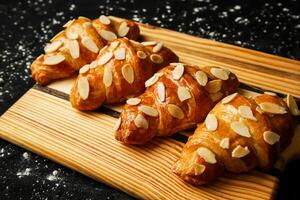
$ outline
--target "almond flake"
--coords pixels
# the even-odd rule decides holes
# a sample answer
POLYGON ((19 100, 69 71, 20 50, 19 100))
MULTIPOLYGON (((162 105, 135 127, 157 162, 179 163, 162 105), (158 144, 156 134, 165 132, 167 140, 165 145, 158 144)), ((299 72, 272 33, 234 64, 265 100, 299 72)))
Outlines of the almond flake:
POLYGON ((89 82, 87 78, 88 77, 80 77, 78 81, 77 86, 80 98, 84 100, 86 100, 88 98, 89 94, 89 82))
POLYGON ((125 102, 129 105, 138 105, 141 101, 141 99, 139 98, 130 98, 125 102))
POLYGON ((293 96, 289 94, 287 96, 287 104, 290 111, 292 115, 296 116, 300 115, 300 111, 299 110, 296 102, 293 96))
POLYGON ((142 59, 144 59, 148 56, 147 55, 145 52, 141 51, 137 51, 137 56, 142 59))
POLYGON ((230 125, 231 129, 235 132, 241 136, 249 138, 250 136, 251 138, 251 135, 249 131, 249 128, 242 122, 234 121, 236 122, 232 122, 230 125))
POLYGON ((66 33, 67 38, 73 40, 77 39, 79 35, 77 34, 79 33, 68 31, 66 33))
POLYGON ((263 93, 269 95, 273 96, 277 96, 277 94, 272 92, 267 91, 263 93))
POLYGON ((120 127, 121 123, 121 118, 118 118, 115 123, 115 125, 113 129, 115 130, 113 131, 117 131, 120 127))
POLYGON ((157 84, 157 91, 158 99, 162 102, 166 101, 165 100, 165 87, 164 83, 160 82, 157 84))
POLYGON ((232 114, 236 115, 238 113, 237 109, 233 106, 231 105, 227 105, 226 107, 226 111, 227 111, 232 114))
POLYGON ((130 29, 127 24, 126 22, 122 22, 119 27, 118 31, 118 35, 121 37, 125 37, 129 31, 130 29))
POLYGON ((79 45, 77 41, 78 40, 70 40, 68 43, 68 47, 70 54, 73 59, 75 59, 79 58, 80 54, 80 50, 79 45))
POLYGON ((90 63, 90 68, 92 69, 97 67, 97 63, 98 62, 94 61, 90 63))
POLYGON ((256 111, 260 113, 261 114, 263 114, 263 110, 258 106, 256 107, 256 111))
POLYGON ((215 93, 210 93, 209 96, 213 102, 219 101, 223 96, 223 93, 222 92, 219 92, 215 93))
POLYGON ((208 131, 215 131, 217 129, 218 125, 218 121, 215 115, 213 114, 208 114, 205 120, 205 125, 208 131))
POLYGON ((155 45, 158 43, 155 41, 147 41, 140 43, 145 46, 150 46, 155 45))
POLYGON ((63 43, 60 41, 55 41, 52 43, 47 45, 44 49, 45 53, 50 53, 55 51, 61 47, 63 43))
POLYGON ((163 43, 161 42, 159 43, 158 43, 154 46, 152 50, 154 53, 158 53, 163 47, 163 43))
POLYGON ((167 109, 171 116, 178 119, 182 119, 184 118, 184 114, 181 108, 176 105, 172 104, 168 104, 167 107, 167 109))
POLYGON ((180 64, 179 64, 173 69, 172 74, 172 76, 174 80, 179 80, 182 76, 184 73, 184 65, 180 64))
POLYGON ((266 131, 263 133, 263 137, 265 141, 265 142, 271 145, 276 144, 274 143, 279 142, 280 138, 281 137, 277 134, 271 131, 266 131))
POLYGON ((221 148, 225 149, 229 149, 229 138, 223 138, 220 142, 219 144, 221 148))
POLYGON ((98 65, 103 65, 107 63, 113 56, 113 53, 112 52, 108 52, 104 54, 99 58, 98 63, 98 65))
POLYGON ((71 19, 73 20, 70 20, 65 24, 62 26, 65 28, 71 25, 75 20, 76 19, 71 19))
POLYGON ((116 39, 117 39, 117 38, 116 34, 110 31, 102 30, 100 30, 99 33, 102 38, 108 41, 112 41, 116 39))
POLYGON ((86 22, 82 24, 83 28, 88 28, 92 26, 92 23, 90 22, 86 22))
POLYGON ((243 147, 239 145, 232 151, 232 157, 237 158, 241 158, 249 154, 250 152, 247 146, 245 147, 243 147))
POLYGON ((197 154, 203 158, 206 162, 211 164, 215 164, 217 161, 215 157, 215 155, 212 151, 207 148, 203 147, 201 147, 197 149, 197 154))
POLYGON ((249 120, 257 121, 257 119, 255 118, 251 109, 249 106, 239 106, 238 109, 238 111, 240 115, 241 116, 246 119, 251 119, 249 120))
POLYGON ((207 84, 208 80, 208 78, 205 72, 199 71, 198 70, 195 74, 195 77, 197 81, 201 86, 205 86, 207 84))
POLYGON ((155 74, 145 82, 145 87, 148 87, 154 84, 158 81, 159 77, 155 74))
POLYGON ((162 56, 158 54, 152 54, 150 57, 151 61, 156 64, 160 64, 163 63, 164 60, 162 56))
POLYGON ((222 99, 222 104, 226 104, 230 102, 237 97, 238 93, 234 93, 230 95, 229 95, 222 99))
POLYGON ((60 63, 64 61, 65 59, 66 58, 62 55, 54 55, 46 57, 44 61, 43 60, 43 64, 48 65, 55 65, 60 63))
POLYGON ((130 66, 132 65, 126 64, 124 66, 123 64, 122 70, 122 74, 124 78, 128 83, 132 84, 134 81, 134 72, 132 67, 130 66))
POLYGON ((215 93, 221 90, 222 86, 222 80, 218 79, 217 80, 213 80, 208 82, 205 87, 206 91, 208 91, 210 93, 215 93))
POLYGON ((191 95, 189 91, 186 87, 178 87, 177 94, 180 101, 182 102, 186 100, 191 98, 191 95))
POLYGON ((139 106, 138 109, 140 111, 149 116, 153 117, 157 117, 158 116, 158 112, 155 108, 145 105, 141 105, 143 106, 139 106))
POLYGON ((198 176, 202 174, 205 170, 206 169, 205 165, 200 165, 202 164, 195 163, 194 166, 195 171, 195 175, 198 176))
POLYGON ((114 55, 115 59, 120 60, 124 60, 125 58, 125 48, 121 47, 123 48, 120 48, 115 51, 114 50, 114 55))
POLYGON ((227 80, 229 78, 228 74, 225 70, 218 68, 211 68, 210 71, 213 75, 214 76, 217 78, 221 79, 222 80, 227 80))
POLYGON ((114 41, 110 43, 110 46, 112 50, 113 50, 119 46, 120 42, 121 41, 114 41))
POLYGON ((86 48, 94 53, 98 53, 99 49, 96 44, 91 38, 87 37, 83 37, 81 41, 81 42, 86 48))
POLYGON ((262 102, 264 103, 260 103, 259 106, 263 112, 274 114, 283 114, 287 113, 286 109, 283 107, 277 104, 268 102, 262 102))
POLYGON ((106 67, 104 68, 103 81, 104 85, 107 87, 111 86, 113 77, 112 76, 112 72, 110 68, 111 67, 106 67))
POLYGON ((148 129, 148 121, 142 116, 144 115, 138 114, 136 118, 134 120, 134 125, 135 123, 136 127, 146 129, 148 129))
POLYGON ((80 68, 79 73, 81 74, 85 73, 89 71, 90 67, 87 63, 85 66, 84 64, 84 66, 80 68))
POLYGON ((99 18, 99 20, 102 24, 107 25, 109 25, 111 23, 110 19, 106 16, 105 15, 101 15, 99 18))
POLYGON ((158 72, 154 74, 159 77, 160 77, 164 75, 164 73, 162 72, 158 72))

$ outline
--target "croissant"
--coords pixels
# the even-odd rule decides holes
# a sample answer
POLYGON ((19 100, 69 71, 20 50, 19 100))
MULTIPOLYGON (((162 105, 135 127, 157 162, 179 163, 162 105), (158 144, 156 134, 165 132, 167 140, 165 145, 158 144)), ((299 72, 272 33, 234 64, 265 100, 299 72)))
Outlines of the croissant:
POLYGON ((189 139, 182 151, 180 158, 175 164, 173 170, 179 176, 186 181, 196 185, 211 183, 223 174, 225 170, 236 173, 248 172, 256 167, 264 171, 270 170, 274 163, 278 152, 282 151, 290 142, 293 135, 293 131, 292 116, 287 108, 285 102, 276 96, 266 94, 260 95, 254 98, 247 98, 241 95, 235 93, 226 97, 215 106, 207 116, 204 122, 199 125, 195 132, 189 139))
POLYGON ((87 64, 96 59, 99 51, 101 49, 106 45, 108 41, 111 41, 117 38, 116 31, 120 37, 127 37, 136 40, 139 36, 139 28, 137 24, 127 20, 120 23, 111 20, 103 15, 99 18, 92 21, 88 18, 82 17, 70 21, 64 25, 66 29, 57 34, 45 48, 45 54, 40 55, 32 64, 31 67, 32 76, 35 81, 42 85, 46 85, 52 81, 63 78, 70 77, 78 72, 78 71, 83 65, 87 64))
POLYGON ((172 62, 177 62, 178 58, 172 51, 163 45, 163 43, 150 42, 146 42, 142 44, 126 38, 121 38, 115 40, 102 49, 95 61, 81 68, 79 75, 75 82, 70 95, 70 101, 73 107, 80 110, 94 110, 100 107, 103 103, 110 104, 120 102, 131 96, 135 96, 141 94, 145 89, 144 82, 160 69, 172 62))
POLYGON ((239 85, 239 81, 235 75, 227 70, 215 67, 208 67, 201 68, 194 66, 185 65, 181 63, 175 63, 161 70, 152 77, 145 83, 147 90, 139 97, 128 99, 126 104, 117 122, 115 135, 116 139, 122 142, 130 144, 143 144, 149 141, 155 136, 169 136, 179 131, 186 129, 195 127, 197 123, 203 121, 208 113, 221 98, 236 91, 239 85))

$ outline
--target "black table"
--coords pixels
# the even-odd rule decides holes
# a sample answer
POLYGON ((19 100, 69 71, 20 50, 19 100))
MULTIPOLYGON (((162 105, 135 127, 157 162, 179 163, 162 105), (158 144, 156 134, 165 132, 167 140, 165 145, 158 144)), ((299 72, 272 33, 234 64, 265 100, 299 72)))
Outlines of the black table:
MULTIPOLYGON (((85 0, 79 1, 50 0, 46 1, 40 0, 14 1, 0 0, 0 113, 3 113, 34 84, 30 77, 29 65, 43 50, 45 43, 61 29, 63 24, 70 19, 81 15, 91 18, 96 18, 102 14, 113 15, 159 26, 194 35, 282 56, 300 60, 300 3, 295 0, 285 0, 266 3, 262 1, 244 0, 238 0, 227 3, 223 1, 205 0, 192 1, 188 0, 176 1, 164 1, 160 0, 150 1, 127 0, 114 1, 110 0, 93 2, 85 0)), ((86 177, 80 174, 0 139, 0 199, 133 199, 130 196, 86 177)), ((296 160, 290 164, 281 179, 281 185, 278 196, 279 199, 300 199, 299 185, 293 183, 300 181, 300 160, 296 160)))

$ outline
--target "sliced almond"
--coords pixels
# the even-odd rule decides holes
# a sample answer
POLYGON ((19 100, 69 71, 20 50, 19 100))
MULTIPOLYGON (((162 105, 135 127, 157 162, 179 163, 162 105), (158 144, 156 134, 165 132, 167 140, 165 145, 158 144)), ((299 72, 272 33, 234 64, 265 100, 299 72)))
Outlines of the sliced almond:
POLYGON ((85 73, 89 71, 90 67, 87 63, 85 66, 84 64, 84 66, 80 68, 79 73, 81 74, 85 73))
POLYGON ((229 149, 229 145, 230 143, 229 138, 223 138, 220 142, 219 144, 221 148, 225 149, 229 149))
POLYGON ((82 24, 83 28, 87 28, 92 27, 92 23, 90 22, 86 22, 82 24))
POLYGON ((146 129, 148 129, 148 121, 142 116, 144 115, 138 114, 136 118, 134 120, 134 125, 135 123, 136 127, 146 129))
POLYGON ((152 54, 150 57, 151 61, 156 64, 160 64, 163 63, 164 60, 162 56, 158 54, 152 54))
POLYGON ((163 43, 161 42, 159 43, 158 43, 153 47, 152 52, 154 53, 158 53, 163 47, 163 43))
POLYGON ((125 37, 128 33, 130 29, 127 24, 128 23, 124 21, 124 22, 121 23, 118 30, 118 35, 121 37, 125 37))
POLYGON ((115 131, 116 131, 120 128, 121 122, 121 118, 118 118, 115 123, 114 130, 115 131))
POLYGON ((160 77, 164 75, 164 73, 162 72, 158 72, 154 74, 159 77, 160 77))
POLYGON ((89 82, 87 78, 88 77, 80 77, 78 81, 77 86, 80 98, 84 100, 86 100, 88 98, 89 94, 89 82))
POLYGON ((144 59, 148 56, 147 55, 145 52, 141 51, 137 51, 137 56, 142 59, 144 59))
POLYGON ((219 92, 215 93, 210 93, 209 96, 213 102, 219 101, 223 96, 223 93, 222 92, 219 92))
POLYGON ((232 157, 237 158, 241 158, 249 154, 250 152, 247 146, 245 147, 243 147, 239 145, 232 151, 232 157))
POLYGON ((78 33, 70 31, 67 31, 66 34, 67 38, 73 40, 77 39, 79 35, 78 34, 78 33))
POLYGON ((100 30, 99 33, 102 38, 108 41, 112 41, 116 39, 117 39, 117 38, 116 34, 110 31, 104 30, 100 30))
POLYGON ((158 81, 159 77, 155 74, 145 82, 145 87, 148 87, 154 84, 158 81))
POLYGON ((99 49, 96 44, 91 38, 87 37, 83 37, 81 40, 81 42, 86 48, 94 53, 98 53, 99 49))
POLYGON ((157 84, 157 91, 158 99, 162 102, 166 101, 165 100, 165 87, 164 83, 160 82, 157 84))
POLYGON ((298 106, 293 96, 289 94, 287 96, 287 104, 290 111, 292 115, 296 116, 300 115, 300 110, 299 112, 298 106))
POLYGON ((143 106, 139 106, 138 109, 140 111, 149 116, 153 117, 157 117, 158 116, 158 112, 155 108, 145 105, 141 105, 143 106))
POLYGON ((129 98, 126 102, 127 104, 132 105, 138 105, 141 101, 141 99, 139 98, 129 98))
POLYGON ((229 95, 222 99, 222 104, 226 104, 230 102, 237 97, 238 93, 234 93, 230 95, 229 95))
POLYGON ((76 19, 71 19, 73 20, 69 20, 65 25, 64 23, 63 27, 66 28, 72 24, 75 20, 76 19))
POLYGON ((218 125, 218 121, 215 115, 213 114, 208 114, 205 120, 205 125, 208 131, 215 131, 217 129, 218 125))
POLYGON ((195 77, 197 81, 201 86, 205 86, 207 84, 208 80, 208 78, 205 72, 201 71, 197 71, 195 74, 195 77))
POLYGON ((237 110, 234 106, 230 105, 226 105, 226 110, 230 113, 235 115, 239 112, 237 110))
POLYGON ((98 65, 103 65, 107 63, 113 56, 113 53, 112 52, 108 52, 104 54, 99 58, 98 63, 98 65))
POLYGON ((99 20, 102 24, 107 25, 109 25, 111 23, 110 19, 106 16, 105 15, 101 15, 99 18, 99 20))
POLYGON ((90 63, 90 68, 92 69, 97 67, 97 63, 98 62, 94 61, 90 63))
POLYGON ((73 59, 75 59, 79 58, 80 54, 80 50, 79 45, 77 41, 78 40, 70 40, 68 43, 68 47, 70 54, 73 59))
POLYGON ((179 64, 173 69, 172 74, 172 76, 174 80, 179 80, 182 76, 184 73, 184 65, 180 64, 179 64))
POLYGON ((214 77, 215 75, 215 77, 220 79, 223 80, 227 80, 229 78, 228 74, 225 70, 218 68, 211 68, 210 71, 214 77))
POLYGON ((179 119, 183 119, 184 118, 184 114, 181 108, 176 105, 172 104, 168 104, 167 107, 167 109, 170 115, 175 118, 179 119))
POLYGON ((113 50, 119 46, 120 42, 121 41, 114 41, 110 43, 110 48, 113 50))
POLYGON ((121 47, 123 48, 120 48, 115 51, 114 50, 114 55, 115 59, 120 60, 124 60, 125 58, 125 48, 121 47))
POLYGON ((251 135, 248 127, 242 122, 234 121, 236 122, 232 122, 230 125, 231 129, 235 132, 241 136, 249 138, 250 136, 251 138, 251 135))
POLYGON ((65 59, 66 58, 62 55, 53 55, 51 56, 47 56, 43 62, 43 64, 48 65, 55 65, 60 63, 64 61, 65 59))
POLYGON ((132 84, 134 81, 134 71, 131 65, 130 64, 126 64, 122 66, 122 74, 125 80, 130 84, 132 84))
POLYGON ((269 95, 273 96, 277 96, 277 94, 272 92, 267 91, 263 93, 269 95))
POLYGON ((210 93, 215 93, 220 91, 222 87, 222 80, 218 79, 214 80, 212 80, 207 83, 205 87, 206 91, 208 91, 210 93))
POLYGON ((106 67, 104 68, 103 81, 104 85, 107 87, 111 86, 113 78, 112 76, 112 72, 110 67, 106 67))
POLYGON ((260 113, 261 114, 263 114, 263 110, 258 106, 256 107, 256 111, 260 113))
POLYGON ((215 164, 217 161, 215 157, 215 155, 212 151, 207 148, 203 147, 201 147, 197 149, 197 154, 203 158, 206 162, 211 164, 215 164))
POLYGON ((47 45, 44 49, 45 53, 50 53, 55 51, 61 47, 63 43, 62 42, 58 40, 59 41, 55 41, 50 44, 47 45))
POLYGON ((179 87, 178 86, 177 94, 180 101, 182 102, 186 100, 191 98, 191 95, 189 91, 186 87, 181 87, 183 86, 179 87))
POLYGON ((274 143, 279 142, 280 138, 281 137, 277 134, 271 131, 266 131, 263 133, 263 137, 265 141, 265 142, 271 145, 276 144, 274 143))
POLYGON ((251 109, 249 106, 240 106, 238 107, 238 111, 240 115, 240 116, 246 119, 251 119, 249 120, 257 121, 257 119, 255 118, 251 109))
POLYGON ((195 174, 197 176, 198 176, 202 174, 205 170, 206 169, 205 165, 200 164, 196 163, 194 164, 195 174))
POLYGON ((155 41, 147 41, 140 43, 145 46, 150 46, 155 45, 158 43, 155 41))
POLYGON ((274 114, 283 114, 287 113, 286 109, 283 107, 277 104, 268 102, 262 102, 264 103, 260 103, 259 106, 263 112, 274 114))

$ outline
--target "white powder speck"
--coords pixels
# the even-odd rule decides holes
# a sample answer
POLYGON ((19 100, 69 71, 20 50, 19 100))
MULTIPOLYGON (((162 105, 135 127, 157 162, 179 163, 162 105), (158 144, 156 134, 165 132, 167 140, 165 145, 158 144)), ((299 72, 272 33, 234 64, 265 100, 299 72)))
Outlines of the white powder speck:
POLYGON ((29 158, 29 154, 26 152, 23 153, 23 158, 27 160, 29 158))
POLYGON ((17 172, 16 176, 17 174, 18 178, 22 178, 22 177, 30 175, 31 168, 30 170, 30 168, 26 168, 24 171, 18 172, 17 172))
POLYGON ((60 178, 56 175, 58 175, 58 171, 56 170, 54 170, 51 175, 50 173, 46 178, 51 181, 55 181, 59 179, 60 178))
POLYGON ((241 8, 241 6, 239 5, 237 5, 235 6, 234 7, 235 10, 240 10, 241 8))

